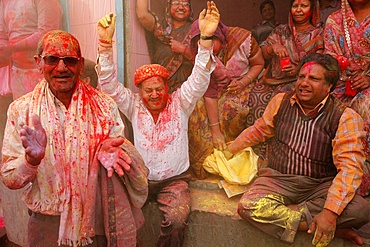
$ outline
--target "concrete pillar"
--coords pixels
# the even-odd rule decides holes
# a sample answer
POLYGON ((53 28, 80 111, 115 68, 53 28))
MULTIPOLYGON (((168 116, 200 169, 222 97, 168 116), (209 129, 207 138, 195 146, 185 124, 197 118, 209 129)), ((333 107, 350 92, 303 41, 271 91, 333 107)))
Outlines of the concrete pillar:
POLYGON ((0 189, 2 202, 4 221, 5 223, 6 233, 9 240, 10 241, 18 245, 23 247, 27 246, 27 226, 29 217, 28 213, 28 209, 25 204, 21 199, 22 194, 25 189, 17 190, 9 190, 1 181, 0 185, 0 189))
MULTIPOLYGON (((18 245, 23 246, 27 246, 27 234, 28 212, 27 207, 21 199, 21 195, 24 190, 11 190, 6 187, 1 181, 0 184, 0 190, 1 202, 3 209, 3 214, 7 236, 10 241, 18 245)), ((8 95, 4 96, 0 96, 0 147, 2 150, 2 145, 7 116, 7 111, 8 107, 12 101, 12 95, 8 95)))

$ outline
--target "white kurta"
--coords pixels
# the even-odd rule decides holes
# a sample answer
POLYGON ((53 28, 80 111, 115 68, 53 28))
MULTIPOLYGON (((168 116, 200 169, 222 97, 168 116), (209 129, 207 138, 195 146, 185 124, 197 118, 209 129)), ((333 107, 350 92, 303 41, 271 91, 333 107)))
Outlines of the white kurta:
POLYGON ((171 94, 167 105, 164 110, 160 113, 157 123, 155 123, 152 116, 144 104, 139 95, 126 88, 122 84, 118 82, 111 52, 107 51, 101 53, 99 59, 101 70, 99 76, 99 86, 102 90, 110 95, 116 102, 119 108, 126 116, 131 121, 134 134, 134 143, 139 152, 142 156, 149 171, 148 179, 157 181, 166 179, 180 174, 184 172, 189 168, 188 139, 188 119, 194 108, 197 100, 201 98, 208 87, 211 74, 215 66, 214 59, 210 70, 206 69, 206 65, 212 55, 212 49, 205 49, 200 46, 193 70, 187 81, 184 82, 181 87, 171 94))

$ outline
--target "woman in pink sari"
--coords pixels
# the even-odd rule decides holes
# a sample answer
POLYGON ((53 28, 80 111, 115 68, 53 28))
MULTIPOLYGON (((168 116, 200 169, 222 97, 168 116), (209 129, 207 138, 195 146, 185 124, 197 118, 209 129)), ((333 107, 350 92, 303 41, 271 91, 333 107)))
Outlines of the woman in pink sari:
POLYGON ((365 195, 369 194, 370 180, 370 164, 370 107, 370 0, 342 0, 341 5, 341 9, 335 12, 329 16, 326 23, 324 40, 325 42, 325 52, 335 57, 340 56, 344 57, 348 62, 348 66, 343 66, 341 73, 341 77, 333 93, 338 98, 347 105, 355 110, 362 116, 365 121, 365 127, 367 131, 367 144, 365 147, 367 154, 367 160, 365 164, 363 183, 360 189, 360 194, 365 195))

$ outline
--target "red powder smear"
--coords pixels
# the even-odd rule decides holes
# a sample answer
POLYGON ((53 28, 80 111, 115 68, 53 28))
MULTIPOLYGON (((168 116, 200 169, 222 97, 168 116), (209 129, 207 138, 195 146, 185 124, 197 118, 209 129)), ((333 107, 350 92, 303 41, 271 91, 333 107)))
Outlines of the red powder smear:
POLYGON ((10 124, 15 125, 15 122, 13 121, 10 122, 12 123, 10 124))
POLYGON ((312 69, 313 65, 317 64, 315 63, 317 62, 312 61, 310 62, 309 62, 303 65, 303 68, 305 68, 309 71, 307 72, 310 73, 312 69))
POLYGON ((311 15, 311 10, 309 11, 305 14, 305 18, 308 19, 311 15))

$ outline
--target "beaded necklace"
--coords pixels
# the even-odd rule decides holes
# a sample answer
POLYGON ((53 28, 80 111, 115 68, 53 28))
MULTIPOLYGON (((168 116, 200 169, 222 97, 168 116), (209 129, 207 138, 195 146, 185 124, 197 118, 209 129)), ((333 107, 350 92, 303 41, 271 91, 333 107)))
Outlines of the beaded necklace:
POLYGON ((352 44, 350 34, 348 29, 347 16, 346 14, 347 10, 347 0, 342 0, 341 3, 341 8, 343 20, 343 24, 345 35, 345 39, 348 46, 349 50, 351 56, 355 56, 353 55, 352 44))

